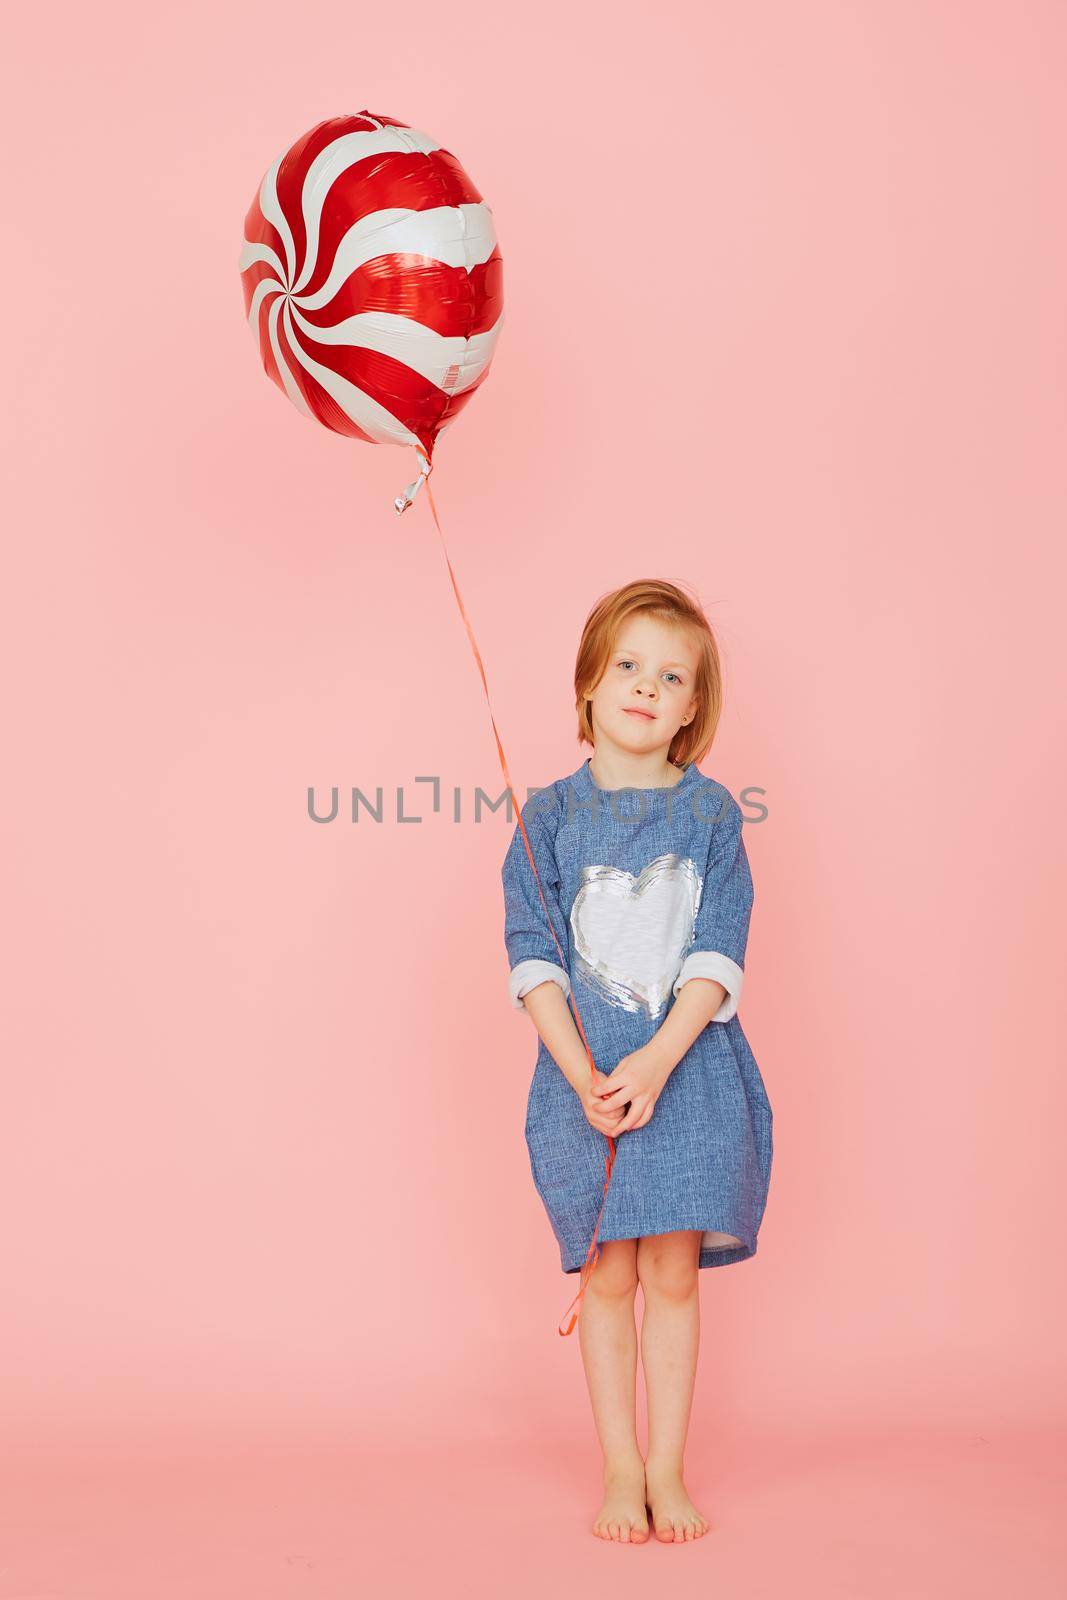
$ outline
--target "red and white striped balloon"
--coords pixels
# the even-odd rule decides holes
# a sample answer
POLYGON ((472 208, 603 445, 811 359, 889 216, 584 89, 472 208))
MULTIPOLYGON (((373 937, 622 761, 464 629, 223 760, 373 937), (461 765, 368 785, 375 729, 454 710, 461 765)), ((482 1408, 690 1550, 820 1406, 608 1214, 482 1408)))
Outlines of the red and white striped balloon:
POLYGON ((403 511, 430 470, 436 437, 465 405, 487 374, 503 316, 502 267, 491 211, 457 160, 431 137, 392 119, 364 112, 323 121, 295 143, 267 172, 246 218, 240 265, 246 310, 266 371, 302 412, 336 432, 361 440, 414 446, 421 474, 395 505, 403 511))

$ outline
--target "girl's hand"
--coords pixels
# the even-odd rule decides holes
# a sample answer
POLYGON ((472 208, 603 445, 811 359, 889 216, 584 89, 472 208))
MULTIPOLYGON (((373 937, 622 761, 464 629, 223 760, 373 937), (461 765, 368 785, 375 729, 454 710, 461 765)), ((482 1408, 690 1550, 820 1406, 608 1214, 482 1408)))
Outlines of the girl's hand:
POLYGON ((611 1128, 614 1135, 643 1126, 650 1120, 661 1092, 670 1074, 670 1069, 659 1052, 647 1044, 623 1057, 607 1080, 607 1092, 601 1095, 601 1103, 606 1111, 630 1103, 625 1116, 611 1128))
POLYGON ((596 1070, 585 1078, 582 1089, 576 1091, 588 1121, 599 1132, 612 1137, 617 1132, 624 1115, 622 1105, 606 1107, 602 1098, 603 1092, 611 1087, 611 1081, 608 1076, 596 1070))

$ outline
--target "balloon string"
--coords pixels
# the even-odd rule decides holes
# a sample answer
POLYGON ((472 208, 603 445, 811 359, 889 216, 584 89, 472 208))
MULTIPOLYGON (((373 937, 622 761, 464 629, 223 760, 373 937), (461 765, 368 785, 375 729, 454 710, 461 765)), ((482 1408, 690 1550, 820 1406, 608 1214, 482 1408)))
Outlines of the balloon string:
MULTIPOLYGON (((548 926, 565 970, 567 963, 552 922, 519 804, 516 798, 492 707, 484 664, 448 553, 429 478, 429 462, 418 483, 425 482, 428 501, 441 543, 453 589, 482 680, 500 763, 536 883, 548 926)), ((562 1317, 556 1331, 564 1337, 571 1333, 579 1318, 581 1305, 589 1279, 600 1257, 600 1247, 597 1241, 615 1158, 615 1139, 606 1134, 607 1146, 603 1191, 591 1241, 579 1271, 580 1289, 562 1316, 572 1313, 565 1328, 562 1317)), ((572 989, 568 997, 585 1050, 594 1082, 597 1070, 572 989)))

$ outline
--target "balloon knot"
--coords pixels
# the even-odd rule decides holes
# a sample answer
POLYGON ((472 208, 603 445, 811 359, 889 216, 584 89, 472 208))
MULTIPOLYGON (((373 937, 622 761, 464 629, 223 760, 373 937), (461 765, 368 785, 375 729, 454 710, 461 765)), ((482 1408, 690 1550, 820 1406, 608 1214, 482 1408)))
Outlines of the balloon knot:
POLYGON ((430 461, 421 451, 416 451, 419 462, 419 476, 399 495, 394 499, 394 506, 398 515, 402 514, 414 501, 422 485, 428 477, 432 469, 430 461))

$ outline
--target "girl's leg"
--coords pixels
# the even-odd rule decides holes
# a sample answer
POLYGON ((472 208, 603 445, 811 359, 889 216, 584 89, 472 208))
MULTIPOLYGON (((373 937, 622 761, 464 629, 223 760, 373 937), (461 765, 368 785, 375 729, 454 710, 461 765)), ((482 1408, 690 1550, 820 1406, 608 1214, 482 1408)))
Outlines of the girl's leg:
POLYGON ((596 1266, 588 1280, 578 1322, 579 1339, 596 1428, 603 1453, 604 1498, 592 1529, 601 1538, 643 1543, 648 1537, 643 1463, 636 1434, 636 1388, 637 1336, 634 1309, 637 1284, 636 1239, 603 1242, 596 1266))
POLYGON ((644 1298, 641 1344, 648 1409, 648 1449, 645 1466, 647 1494, 657 1537, 668 1543, 701 1537, 708 1529, 707 1520, 691 1502, 683 1481, 683 1459, 694 1385, 699 1338, 698 1268, 701 1233, 693 1229, 643 1237, 637 1241, 637 1270, 644 1298))

